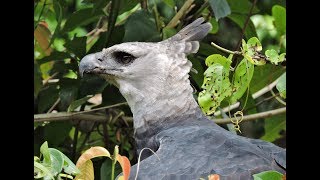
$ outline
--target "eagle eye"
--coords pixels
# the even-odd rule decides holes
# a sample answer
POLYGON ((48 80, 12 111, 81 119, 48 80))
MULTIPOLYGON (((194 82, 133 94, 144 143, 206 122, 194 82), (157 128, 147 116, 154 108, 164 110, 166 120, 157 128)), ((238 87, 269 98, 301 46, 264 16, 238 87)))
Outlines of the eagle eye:
POLYGON ((128 53, 120 51, 116 51, 118 52, 114 52, 113 55, 117 62, 123 64, 128 64, 132 62, 136 59, 136 57, 128 53))

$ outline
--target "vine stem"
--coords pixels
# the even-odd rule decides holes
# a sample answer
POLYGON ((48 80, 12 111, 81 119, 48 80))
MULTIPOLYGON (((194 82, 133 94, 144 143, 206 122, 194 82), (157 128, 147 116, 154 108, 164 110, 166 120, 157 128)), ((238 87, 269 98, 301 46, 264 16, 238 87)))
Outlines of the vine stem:
MULTIPOLYGON (((245 121, 255 120, 261 118, 265 118, 277 115, 282 114, 286 112, 286 107, 282 107, 284 108, 281 108, 273 110, 263 112, 249 115, 243 117, 242 121, 244 122, 245 121)), ((230 121, 236 121, 236 118, 224 118, 222 119, 212 119, 215 123, 220 124, 227 124, 232 122, 230 121)))

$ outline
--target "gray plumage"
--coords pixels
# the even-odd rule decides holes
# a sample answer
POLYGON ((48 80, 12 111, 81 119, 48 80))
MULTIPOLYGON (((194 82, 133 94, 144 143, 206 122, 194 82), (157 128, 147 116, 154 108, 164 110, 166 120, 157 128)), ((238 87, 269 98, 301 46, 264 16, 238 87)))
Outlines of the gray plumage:
MULTIPOLYGON (((139 168, 138 179, 161 179, 165 180, 169 179, 182 180, 205 178, 210 174, 219 174, 221 179, 239 179, 243 180, 252 179, 253 174, 268 170, 275 170, 285 174, 286 162, 286 151, 269 142, 241 137, 223 129, 207 118, 201 111, 192 94, 193 90, 188 79, 192 64, 185 56, 191 53, 196 53, 199 48, 199 42, 212 28, 210 23, 203 23, 204 19, 200 18, 184 28, 176 35, 166 40, 157 43, 131 42, 118 44, 94 54, 88 55, 81 60, 79 69, 81 74, 86 73, 97 74, 116 85, 127 100, 133 114, 135 133, 135 137, 138 153, 144 148, 148 147, 155 151, 160 160, 146 149, 142 154, 142 160, 139 168)), ((137 171, 137 165, 134 165, 131 170, 130 179, 134 179, 137 171)))

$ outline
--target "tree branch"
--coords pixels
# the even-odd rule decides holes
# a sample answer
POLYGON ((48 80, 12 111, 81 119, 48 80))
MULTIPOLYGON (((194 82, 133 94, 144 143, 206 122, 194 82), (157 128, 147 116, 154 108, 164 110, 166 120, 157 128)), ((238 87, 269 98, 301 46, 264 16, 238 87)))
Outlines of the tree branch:
POLYGON ((191 5, 194 1, 195 0, 187 0, 181 8, 172 19, 167 25, 166 27, 171 28, 175 27, 178 23, 181 18, 188 10, 191 5))
MULTIPOLYGON (((245 116, 243 116, 242 122, 244 121, 248 121, 255 120, 261 118, 265 118, 273 116, 287 112, 286 111, 286 107, 282 107, 284 108, 281 108, 264 112, 253 114, 245 116)), ((212 119, 215 123, 220 124, 226 124, 231 123, 231 119, 233 121, 237 120, 234 118, 227 118, 223 119, 212 119)))

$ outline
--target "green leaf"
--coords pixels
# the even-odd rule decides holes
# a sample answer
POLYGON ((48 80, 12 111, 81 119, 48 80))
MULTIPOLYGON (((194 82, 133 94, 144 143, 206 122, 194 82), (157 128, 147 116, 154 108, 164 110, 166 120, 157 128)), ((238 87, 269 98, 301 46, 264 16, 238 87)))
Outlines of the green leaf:
POLYGON ((187 58, 192 62, 192 66, 197 72, 198 73, 191 72, 190 74, 192 79, 195 81, 199 88, 202 86, 203 81, 204 77, 203 72, 204 74, 204 68, 202 66, 201 61, 203 61, 203 60, 199 58, 195 58, 191 56, 187 58))
MULTIPOLYGON (((106 158, 104 162, 102 164, 100 168, 100 174, 101 180, 112 180, 111 178, 111 174, 112 160, 108 158, 106 158)), ((122 172, 122 171, 121 167, 119 163, 116 163, 115 166, 115 177, 118 177, 116 176, 122 172)))
MULTIPOLYGON (((249 13, 252 6, 252 3, 248 0, 227 0, 228 3, 231 9, 231 12, 234 13, 239 13, 244 14, 244 13, 248 14, 249 13)), ((255 5, 252 11, 252 14, 255 14, 259 12, 259 10, 255 5)))
POLYGON ((43 161, 47 163, 49 165, 51 164, 50 153, 48 148, 48 144, 46 140, 41 146, 40 148, 40 152, 42 153, 44 159, 43 161))
POLYGON ((64 111, 67 111, 67 109, 73 101, 75 101, 77 97, 78 93, 79 83, 80 85, 80 81, 79 79, 75 79, 63 78, 59 80, 60 90, 59 96, 61 101, 59 105, 59 108, 64 111))
POLYGON ((38 97, 38 113, 43 113, 49 109, 54 103, 58 98, 58 90, 56 86, 54 85, 50 85, 50 86, 40 91, 38 97))
POLYGON ((51 142, 50 143, 52 147, 56 147, 62 143, 63 141, 64 143, 65 138, 67 138, 72 127, 72 124, 69 122, 50 122, 50 124, 48 124, 44 127, 43 138, 49 142, 51 142))
POLYGON ((214 13, 215 17, 217 21, 221 18, 225 17, 231 13, 231 11, 227 1, 225 0, 209 0, 209 3, 214 13))
POLYGON ((79 60, 86 55, 86 43, 87 37, 85 36, 81 37, 77 37, 75 35, 71 41, 67 39, 67 41, 64 45, 68 51, 72 52, 73 53, 77 56, 79 60))
POLYGON ((145 42, 156 41, 160 41, 161 39, 160 33, 157 30, 156 24, 153 18, 152 14, 151 14, 147 11, 143 10, 139 10, 132 14, 127 20, 125 24, 125 34, 123 40, 125 42, 131 42, 136 41, 145 42))
POLYGON ((35 161, 34 162, 34 172, 37 174, 33 177, 36 179, 39 179, 44 177, 47 176, 51 179, 54 180, 53 174, 52 174, 48 168, 41 164, 35 161))
POLYGON ((266 64, 262 66, 256 66, 254 71, 254 75, 252 78, 250 85, 250 91, 252 94, 260 90, 269 84, 270 84, 282 75, 285 70, 282 66, 275 66, 271 64, 266 64))
MULTIPOLYGON (((139 0, 121 0, 120 3, 120 7, 119 14, 121 14, 130 10, 134 8, 139 2, 139 0)), ((119 0, 114 0, 117 1, 119 0)))
POLYGON ((51 171, 54 175, 55 176, 62 171, 63 163, 64 162, 63 157, 61 152, 53 148, 49 148, 51 163, 51 171))
MULTIPOLYGON (((228 19, 229 18, 237 24, 241 29, 243 28, 246 21, 247 15, 241 14, 231 13, 233 14, 228 15, 228 19)), ((257 37, 257 35, 255 27, 253 23, 250 18, 247 26, 245 30, 244 37, 245 35, 246 39, 248 39, 252 37, 257 37)))
POLYGON ((79 97, 83 97, 88 95, 92 95, 103 92, 103 91, 108 84, 105 80, 97 76, 94 76, 86 75, 80 80, 79 93, 79 97))
POLYGON ((253 64, 258 65, 262 65, 266 64, 266 63, 265 59, 261 57, 263 55, 260 53, 262 49, 262 46, 260 42, 257 37, 253 37, 249 39, 247 43, 243 40, 242 41, 242 53, 245 58, 250 62, 253 64))
POLYGON ((203 91, 199 93, 198 100, 198 101, 203 112, 209 115, 215 112, 216 109, 225 98, 231 95, 231 84, 229 80, 229 69, 224 68, 224 66, 218 63, 211 65, 204 73, 204 82, 202 86, 203 91))
POLYGON ((281 114, 283 115, 279 115, 268 118, 265 119, 265 133, 260 139, 270 142, 272 142, 276 140, 282 136, 279 134, 281 131, 286 129, 286 118, 285 114, 281 114))
POLYGON ((237 100, 241 98, 248 88, 252 78, 254 71, 254 65, 250 63, 245 59, 243 59, 238 65, 235 70, 234 77, 234 81, 232 86, 232 90, 233 92, 231 97, 230 98, 230 103, 232 104, 236 102, 237 100))
POLYGON ((79 26, 87 25, 88 24, 95 21, 103 15, 104 15, 103 11, 102 10, 98 11, 92 8, 84 8, 86 9, 81 9, 72 13, 70 17, 67 20, 62 30, 62 33, 65 33, 71 31, 75 28, 79 26))
POLYGON ((272 16, 274 17, 275 21, 275 26, 278 32, 279 36, 281 36, 285 34, 286 32, 286 9, 283 7, 279 5, 274 5, 272 8, 272 16))
POLYGON ((276 50, 272 49, 268 50, 266 50, 265 54, 268 59, 269 61, 270 59, 270 62, 276 65, 277 65, 285 60, 285 57, 286 53, 283 53, 279 56, 276 50))
POLYGON ((73 111, 78 107, 87 102, 87 100, 91 98, 92 96, 93 98, 93 95, 89 95, 85 97, 72 102, 68 108, 67 112, 71 112, 73 111))
POLYGON ((164 4, 165 3, 172 8, 174 8, 175 4, 174 0, 163 0, 164 4))
POLYGON ((229 70, 230 68, 230 66, 232 62, 230 59, 228 59, 225 57, 219 54, 215 54, 208 56, 205 61, 205 64, 208 66, 210 66, 214 64, 219 64, 223 66, 226 70, 229 70))
POLYGON ((110 13, 109 14, 108 22, 107 33, 107 39, 106 46, 110 45, 109 44, 110 39, 114 29, 117 17, 119 13, 120 5, 121 1, 122 3, 123 1, 116 0, 112 0, 110 13))
POLYGON ((279 92, 281 97, 286 98, 286 72, 280 76, 279 81, 276 86, 276 87, 279 92))
POLYGON ((162 35, 163 33, 162 37, 163 35, 163 40, 167 39, 171 37, 177 33, 177 30, 174 28, 164 27, 162 30, 162 35))
POLYGON ((208 33, 215 34, 217 33, 219 29, 219 25, 216 19, 215 18, 211 18, 210 21, 209 21, 212 26, 212 28, 210 32, 208 33))
POLYGON ((276 171, 272 170, 268 171, 266 171, 256 174, 253 175, 254 180, 282 180, 283 175, 280 173, 276 171))
POLYGON ((43 58, 38 60, 37 62, 41 65, 41 64, 46 63, 52 61, 61 61, 68 58, 71 58, 69 54, 70 53, 62 52, 55 51, 53 52, 48 56, 44 57, 43 58))
POLYGON ((76 175, 80 173, 80 171, 76 166, 67 156, 62 153, 61 152, 64 161, 63 168, 64 172, 68 174, 76 175))

